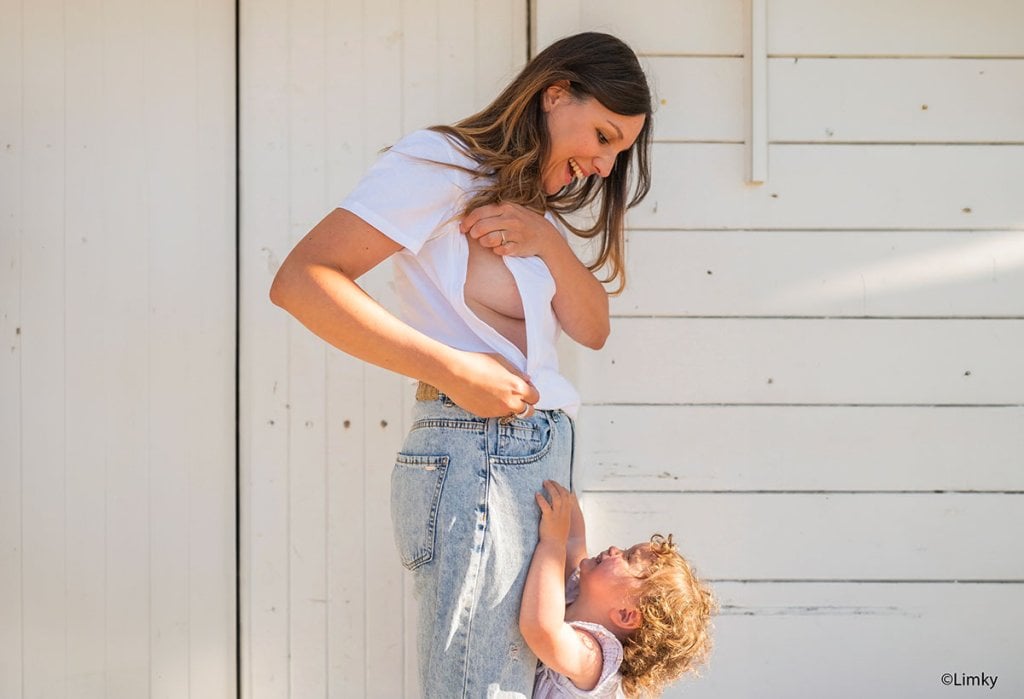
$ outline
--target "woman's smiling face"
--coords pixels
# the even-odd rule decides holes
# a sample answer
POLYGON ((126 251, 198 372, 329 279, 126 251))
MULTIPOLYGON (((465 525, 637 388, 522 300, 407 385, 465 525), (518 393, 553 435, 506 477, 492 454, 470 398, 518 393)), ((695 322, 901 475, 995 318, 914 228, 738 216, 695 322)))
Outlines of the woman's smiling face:
POLYGON ((552 195, 571 183, 574 178, 583 179, 595 174, 603 178, 611 172, 618 154, 631 148, 645 124, 645 114, 626 116, 611 111, 594 98, 576 99, 565 86, 551 85, 543 93, 543 103, 549 139, 549 154, 541 174, 545 194, 552 195))

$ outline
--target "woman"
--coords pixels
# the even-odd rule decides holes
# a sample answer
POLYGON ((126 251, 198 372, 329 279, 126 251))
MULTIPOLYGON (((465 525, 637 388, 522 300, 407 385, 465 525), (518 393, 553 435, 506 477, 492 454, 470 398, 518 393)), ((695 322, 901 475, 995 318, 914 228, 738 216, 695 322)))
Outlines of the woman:
POLYGON ((537 661, 516 628, 520 598, 537 536, 538 513, 533 497, 545 479, 571 483, 573 423, 580 398, 559 370, 554 344, 561 329, 580 344, 600 349, 609 333, 608 296, 593 270, 608 268, 607 282, 623 283, 623 221, 626 208, 639 202, 648 190, 651 101, 646 79, 633 52, 616 37, 588 32, 563 39, 536 56, 488 108, 456 124, 412 133, 386 152, 342 204, 312 229, 284 261, 271 288, 271 299, 329 343, 358 358, 419 380, 413 424, 392 472, 392 513, 402 564, 413 571, 419 608, 418 646, 421 687, 424 697, 530 696, 537 661), (388 313, 357 286, 355 280, 391 256, 403 321, 388 313), (586 267, 572 252, 559 226, 599 242, 597 259, 586 267), (591 228, 570 226, 561 215, 580 210, 597 213, 591 228), (635 156, 637 173, 630 196, 630 170, 635 156))

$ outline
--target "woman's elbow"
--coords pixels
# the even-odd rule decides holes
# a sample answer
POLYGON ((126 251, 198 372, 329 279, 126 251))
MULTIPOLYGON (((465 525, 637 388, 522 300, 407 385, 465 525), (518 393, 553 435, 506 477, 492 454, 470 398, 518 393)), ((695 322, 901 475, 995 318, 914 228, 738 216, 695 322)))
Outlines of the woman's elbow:
POLYGON ((606 342, 608 337, 607 333, 594 337, 591 342, 585 344, 589 349, 596 350, 601 350, 604 346, 606 342))
POLYGON ((269 297, 271 302, 279 307, 287 309, 289 302, 290 292, 294 289, 296 281, 295 273, 291 265, 286 261, 278 270, 271 284, 269 291, 269 297))
POLYGON ((599 350, 603 348, 610 334, 610 326, 604 325, 603 327, 595 329, 585 337, 579 341, 586 347, 593 350, 599 350))

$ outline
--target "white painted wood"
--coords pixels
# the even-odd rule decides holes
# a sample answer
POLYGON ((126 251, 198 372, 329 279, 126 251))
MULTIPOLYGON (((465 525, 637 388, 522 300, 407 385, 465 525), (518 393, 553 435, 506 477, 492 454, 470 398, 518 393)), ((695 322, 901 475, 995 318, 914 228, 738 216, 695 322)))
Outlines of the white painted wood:
POLYGON ((1024 545, 1018 537, 992 536, 996 532, 1010 532, 1019 529, 1022 494, 869 494, 820 493, 792 494, 589 492, 582 505, 587 520, 588 540, 596 551, 610 544, 624 546, 648 539, 655 532, 675 534, 683 551, 696 562, 702 575, 713 580, 845 580, 849 581, 946 580, 1020 581, 1024 573, 1024 545))
POLYGON ((612 314, 622 316, 910 316, 915 317, 1024 316, 1024 231, 978 232, 934 231, 820 231, 630 231, 628 241, 629 284, 622 295, 611 299, 612 314))
MULTIPOLYGON (((560 2, 551 2, 544 0, 530 0, 530 10, 531 14, 530 31, 532 54, 535 55, 559 38, 592 28, 587 26, 582 18, 584 12, 582 0, 564 0, 560 2)), ((588 2, 585 12, 589 16, 593 9, 593 4, 588 2)))
MULTIPOLYGON (((366 547, 366 485, 365 434, 368 430, 363 408, 366 392, 363 363, 339 352, 326 352, 327 481, 327 526, 328 696, 366 696, 373 685, 367 674, 367 624, 373 622, 366 604, 367 588, 376 583, 366 577, 367 561, 375 553, 366 547)), ((327 65, 339 67, 325 95, 326 123, 334 127, 326 130, 328 166, 325 170, 323 212, 336 205, 372 160, 373 152, 363 140, 363 123, 371 114, 353 107, 353 97, 362 95, 365 81, 377 79, 371 70, 347 70, 342 67, 363 65, 364 26, 361 17, 355 17, 348 2, 334 2, 329 6, 328 24, 335 39, 328 43, 327 65)), ((430 82, 412 71, 417 56, 429 67, 424 51, 409 50, 404 82, 406 91, 418 90, 410 105, 435 104, 430 82)), ((414 30, 410 26, 403 34, 404 41, 412 42, 423 33, 429 42, 429 23, 414 30)), ((415 3, 416 8, 436 16, 432 3, 415 3)), ((422 114, 424 121, 430 121, 430 115, 422 114)))
POLYGON ((988 0, 979 3, 768 1, 770 181, 765 187, 748 187, 745 2, 640 2, 623 11, 622 3, 588 2, 582 12, 539 1, 537 19, 560 23, 560 33, 597 28, 617 32, 640 52, 658 98, 653 191, 630 216, 629 288, 612 303, 614 333, 598 354, 563 345, 565 362, 588 404, 581 412, 578 479, 594 548, 644 539, 653 529, 674 530, 703 573, 719 579, 822 580, 821 584, 715 584, 727 606, 718 620, 718 650, 704 679, 674 687, 665 696, 937 696, 943 672, 1006 672, 1020 643, 1020 584, 956 584, 957 579, 1021 580, 1020 515, 1023 377, 1019 360, 1022 284, 1021 127, 1019 60, 1024 53, 1024 5, 988 0), (850 580, 932 580, 895 586, 850 580))
POLYGON ((22 85, 22 141, 24 150, 22 176, 22 248, 20 274, 23 281, 21 297, 23 351, 21 359, 22 472, 21 484, 22 522, 22 695, 27 696, 56 696, 64 694, 67 667, 66 532, 66 421, 63 407, 65 396, 65 315, 64 222, 61 207, 65 193, 63 170, 66 143, 64 133, 63 3, 42 2, 23 7, 21 40, 23 68, 34 77, 22 85))
POLYGON ((645 491, 923 491, 948 490, 1024 491, 1024 471, 1020 465, 1024 447, 1024 408, 841 407, 825 406, 586 406, 580 422, 578 484, 588 490, 645 491))
POLYGON ((148 217, 146 170, 149 155, 140 146, 148 137, 144 100, 138 97, 144 93, 147 79, 146 66, 137 57, 144 54, 148 38, 144 31, 126 31, 124 27, 145 27, 145 7, 132 2, 104 3, 109 18, 103 30, 105 99, 103 142, 107 169, 103 194, 104 240, 110 268, 118 271, 117 281, 108 277, 103 304, 109 311, 103 333, 105 340, 104 376, 119 378, 106 382, 105 395, 109 397, 101 417, 114 433, 106 441, 105 488, 108 496, 105 523, 107 543, 106 567, 120 574, 108 576, 106 627, 107 689, 109 696, 126 699, 149 695, 151 684, 150 619, 151 579, 149 423, 150 377, 149 342, 138 340, 139 329, 150 329, 149 265, 139 263, 149 257, 149 234, 141 225, 148 217))
MULTIPOLYGON (((585 0, 575 27, 568 25, 569 17, 558 17, 567 23, 559 28, 562 34, 588 30, 607 31, 620 37, 641 54, 711 55, 743 56, 748 49, 745 26, 748 0, 647 0, 627 6, 613 0, 585 0)), ((551 6, 562 4, 551 0, 538 0, 538 6, 551 6)), ((543 13, 538 20, 546 19, 543 13)), ((544 9, 548 14, 554 10, 544 9)))
POLYGON ((190 188, 191 173, 175 184, 196 198, 185 249, 205 251, 206 258, 192 265, 204 282, 188 297, 193 316, 182 324, 182 332, 192 339, 190 353, 196 357, 191 395, 184 402, 190 406, 201 395, 207 411, 194 417, 190 425, 192 446, 182 456, 188 467, 189 506, 189 651, 188 658, 190 696, 237 696, 237 680, 236 447, 236 344, 237 304, 236 137, 235 7, 234 3, 198 3, 180 18, 182 26, 194 32, 194 43, 187 49, 195 53, 196 79, 192 91, 195 138, 193 171, 206 174, 203 186, 190 188))
POLYGON ((2 162, 4 337, 3 385, 0 494, 4 520, 0 691, 4 696, 51 697, 227 696, 234 693, 234 210, 233 3, 192 5, 85 2, 4 5, 4 59, 3 86, 18 98, 4 101, 2 162))
POLYGON ((288 6, 278 2, 247 2, 239 18, 240 95, 239 118, 248 125, 240 131, 240 156, 252 165, 241 170, 241 194, 239 258, 240 280, 239 400, 240 410, 240 603, 241 695, 247 699, 277 699, 289 696, 289 613, 288 406, 289 402, 288 349, 289 324, 284 316, 266 300, 270 281, 289 247, 288 112, 288 6))
MULTIPOLYGON (((364 370, 364 460, 365 478, 360 503, 364 510, 364 545, 368 553, 364 570, 366 582, 364 603, 366 609, 365 644, 366 696, 382 698, 401 695, 405 679, 395 670, 403 665, 400 654, 405 630, 402 612, 402 570, 393 553, 393 539, 390 532, 390 467, 399 445, 403 379, 368 365, 364 370)), ((364 158, 371 162, 376 153, 365 148, 371 143, 392 143, 401 137, 401 94, 392 79, 375 79, 364 83, 364 103, 368 108, 363 124, 364 158)), ((366 65, 374 65, 380 76, 399 76, 401 69, 401 45, 379 40, 401 25, 401 3, 397 0, 375 4, 376 11, 364 26, 366 65)), ((460 2, 457 7, 450 5, 438 6, 445 20, 464 25, 471 35, 471 9, 460 2)), ((391 272, 385 264, 362 280, 365 289, 378 298, 385 289, 391 272)), ((454 46, 448 46, 440 61, 442 66, 461 52, 454 46)), ((447 80, 440 79, 442 91, 447 80)))
MULTIPOLYGON (((327 655, 326 572, 327 528, 325 524, 327 466, 324 457, 326 447, 325 344, 315 336, 296 327, 288 334, 289 372, 287 397, 288 463, 298 466, 287 470, 288 514, 288 613, 290 645, 288 697, 328 697, 327 655)), ((287 26, 289 75, 288 90, 288 175, 289 229, 295 242, 304 232, 305 223, 324 211, 323 180, 326 138, 323 104, 327 69, 325 53, 329 27, 323 23, 325 2, 290 3, 287 26)))
POLYGON ((656 144, 653 151, 654 175, 651 193, 629 216, 633 228, 841 228, 846 229, 879 228, 952 229, 1019 228, 1024 220, 1024 198, 1014 195, 1014 183, 1024 178, 1024 146, 960 146, 956 147, 884 145, 771 145, 772 180, 769 187, 744 186, 745 154, 743 146, 727 144, 656 144))
POLYGON ((952 60, 930 59, 905 60, 781 59, 771 60, 771 138, 776 141, 942 142, 1019 143, 1024 141, 1024 62, 1017 60, 952 60))
POLYGON ((22 63, 21 42, 23 9, 20 2, 4 0, 0 4, 0 14, 7 20, 0 24, 0 90, 6 97, 0 101, 0 222, 0 298, 0 619, 4 620, 0 625, 0 696, 18 696, 22 686, 22 535, 22 414, 21 364, 22 360, 21 302, 22 232, 23 226, 21 173, 24 149, 22 115, 22 63))
POLYGON ((746 57, 749 65, 749 117, 750 121, 748 142, 749 156, 749 168, 748 181, 752 184, 763 184, 768 178, 768 104, 769 100, 768 83, 767 35, 766 19, 767 15, 766 0, 750 0, 748 24, 750 35, 749 46, 746 57))
MULTIPOLYGON (((852 4, 839 0, 771 0, 768 4, 768 51, 772 55, 1024 56, 1024 37, 1019 29, 1024 23, 1024 8, 1019 3, 1000 0, 981 0, 967 7, 957 0, 902 0, 898 5, 884 0, 870 0, 852 4)), ((625 7, 614 0, 587 0, 579 14, 559 11, 552 0, 538 0, 538 21, 552 23, 537 31, 539 36, 549 37, 590 29, 612 31, 644 54, 719 55, 739 56, 745 54, 744 19, 746 0, 648 0, 625 7)))
POLYGON ((107 250, 103 242, 103 179, 93 176, 103 170, 102 147, 104 104, 95 97, 103 92, 102 44, 94 40, 102 34, 102 10, 96 2, 65 6, 65 24, 76 29, 65 36, 65 135, 67 140, 64 167, 65 180, 77 184, 64 192, 64 218, 73 225, 65 227, 65 367, 64 408, 66 419, 65 471, 66 475, 66 571, 70 584, 66 590, 67 628, 65 643, 67 658, 66 694, 86 699, 106 696, 105 657, 106 549, 104 516, 106 503, 105 476, 105 434, 94 422, 96 400, 104 395, 107 377, 96 369, 103 366, 106 347, 103 331, 107 309, 96 301, 104 298, 104 276, 95 272, 105 268, 107 250))
POLYGON ((1005 56, 1024 56, 1024 6, 1020 2, 1000 0, 979 0, 966 5, 958 0, 901 0, 898 4, 881 0, 868 0, 852 4, 841 0, 772 0, 769 4, 769 50, 771 54, 800 55, 1005 56))
MULTIPOLYGON (((268 302, 266 294, 277 267, 295 242, 344 197, 381 150, 410 130, 466 116, 492 98, 526 56, 526 5, 518 1, 481 6, 462 0, 414 4, 339 1, 291 4, 253 3, 242 17, 242 65, 243 161, 251 165, 242 174, 242 490, 243 697, 370 696, 416 696, 415 621, 408 582, 394 554, 389 511, 390 473, 405 427, 413 389, 408 380, 370 368, 326 346, 268 302)), ((390 265, 382 265, 359 281, 371 295, 393 308, 390 265)))
MULTIPOLYGON (((768 61, 769 135, 773 141, 810 142, 1019 143, 1024 140, 1024 92, 1018 88, 1024 81, 1024 63, 1018 60, 864 59, 775 58, 768 61)), ((656 138, 665 141, 742 141, 745 137, 744 59, 725 57, 697 58, 692 57, 654 56, 643 59, 658 103, 655 119, 656 138)))
POLYGON ((715 621, 715 648, 712 661, 699 679, 682 681, 665 692, 666 699, 689 697, 790 697, 813 696, 859 699, 868 687, 882 696, 928 699, 947 694, 988 692, 977 687, 943 686, 942 674, 998 675, 993 696, 1017 696, 1024 693, 1024 681, 1016 671, 1018 650, 1024 640, 1020 585, 980 584, 789 584, 785 585, 721 583, 714 587, 723 608, 715 621))
POLYGON ((665 141, 726 141, 740 143, 745 141, 748 117, 745 111, 747 76, 746 59, 730 57, 697 57, 652 56, 640 58, 656 101, 654 119, 656 140, 665 141))
POLYGON ((587 388, 588 403, 699 404, 747 403, 764 404, 811 404, 1020 405, 1024 389, 1024 364, 1019 361, 1019 348, 1024 345, 1024 321, 1012 320, 658 319, 624 318, 614 320, 612 335, 602 352, 584 354, 580 364, 581 380, 587 388), (658 358, 643 363, 644 372, 635 371, 637 357, 658 358))

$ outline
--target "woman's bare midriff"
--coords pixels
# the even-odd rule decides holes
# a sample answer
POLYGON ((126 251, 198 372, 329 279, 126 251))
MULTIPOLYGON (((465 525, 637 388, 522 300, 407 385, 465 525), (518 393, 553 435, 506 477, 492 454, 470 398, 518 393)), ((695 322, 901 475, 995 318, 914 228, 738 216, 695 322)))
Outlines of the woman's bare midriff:
POLYGON ((525 317, 522 301, 514 278, 502 258, 473 240, 469 239, 469 258, 464 293, 465 302, 472 312, 519 348, 525 357, 527 351, 525 317))

